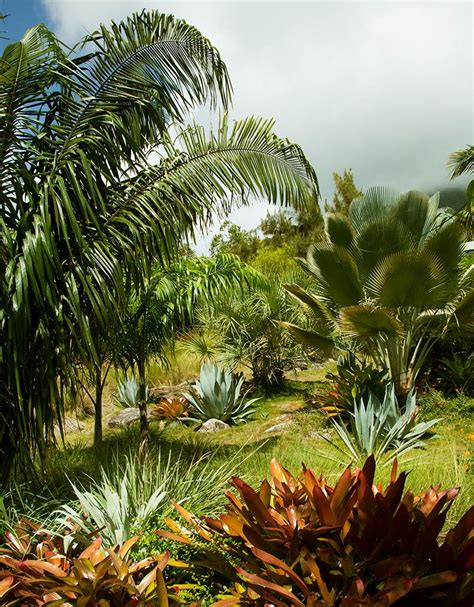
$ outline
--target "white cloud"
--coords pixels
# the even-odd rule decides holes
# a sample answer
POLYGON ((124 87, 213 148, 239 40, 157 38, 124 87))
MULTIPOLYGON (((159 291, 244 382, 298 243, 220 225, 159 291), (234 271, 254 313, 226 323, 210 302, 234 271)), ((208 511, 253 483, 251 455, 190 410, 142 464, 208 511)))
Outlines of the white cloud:
MULTIPOLYGON (((472 142, 473 120, 472 55, 473 7, 468 2, 160 2, 148 1, 147 7, 173 13, 195 25, 218 47, 227 63, 235 90, 233 114, 237 118, 251 113, 277 118, 276 131, 299 143, 315 166, 325 197, 332 196, 332 172, 352 166, 358 185, 364 188, 377 184, 392 185, 401 189, 430 189, 447 182, 446 160, 450 152, 472 142)), ((123 18, 129 13, 143 8, 143 3, 132 0, 43 0, 58 35, 71 42, 96 27, 99 22, 123 18)), ((246 227, 255 225, 265 212, 261 207, 239 211, 236 216, 246 227)))

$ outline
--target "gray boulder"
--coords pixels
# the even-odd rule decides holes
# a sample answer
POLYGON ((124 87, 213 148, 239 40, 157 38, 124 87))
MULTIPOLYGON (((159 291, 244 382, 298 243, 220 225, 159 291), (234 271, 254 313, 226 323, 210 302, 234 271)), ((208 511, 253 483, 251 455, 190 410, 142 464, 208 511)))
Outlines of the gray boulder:
POLYGON ((138 408, 126 408, 115 414, 109 417, 107 421, 107 426, 111 428, 116 428, 127 427, 133 423, 139 420, 140 416, 140 412, 138 408))
POLYGON ((197 432, 206 433, 212 433, 217 432, 224 429, 229 428, 228 424, 218 419, 212 418, 203 423, 201 427, 197 432))

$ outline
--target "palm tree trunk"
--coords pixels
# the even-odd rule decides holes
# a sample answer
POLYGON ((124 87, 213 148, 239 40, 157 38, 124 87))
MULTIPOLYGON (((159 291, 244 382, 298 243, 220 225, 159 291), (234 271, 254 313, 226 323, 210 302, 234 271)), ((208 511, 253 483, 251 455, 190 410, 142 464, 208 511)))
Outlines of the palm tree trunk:
POLYGON ((140 454, 143 455, 150 442, 149 427, 147 415, 147 398, 146 365, 145 330, 144 328, 145 324, 143 321, 140 333, 139 341, 138 364, 137 363, 139 380, 139 402, 138 402, 140 417, 140 454))
POLYGON ((102 421, 103 413, 102 409, 103 389, 102 372, 101 365, 97 365, 95 369, 95 392, 94 407, 95 411, 94 430, 94 448, 98 448, 101 444, 103 435, 102 428, 102 421))

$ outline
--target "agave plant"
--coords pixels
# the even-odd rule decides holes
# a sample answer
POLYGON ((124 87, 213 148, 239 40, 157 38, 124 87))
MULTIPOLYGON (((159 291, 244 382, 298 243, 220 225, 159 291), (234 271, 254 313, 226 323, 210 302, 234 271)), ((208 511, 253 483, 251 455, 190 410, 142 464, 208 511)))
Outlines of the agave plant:
MULTIPOLYGON (((117 383, 117 393, 116 400, 123 408, 137 408, 140 400, 140 385, 136 378, 134 376, 130 377, 126 377, 117 383)), ((145 386, 144 397, 145 402, 148 401, 148 386, 145 386)))
POLYGON ((345 447, 341 447, 331 438, 323 437, 338 449, 348 459, 360 465, 372 454, 377 462, 390 452, 390 456, 385 463, 387 463, 415 448, 423 448, 425 443, 423 438, 426 434, 440 419, 435 419, 424 422, 417 422, 416 396, 413 389, 408 395, 404 411, 401 411, 393 383, 386 386, 384 398, 381 402, 374 394, 370 393, 367 399, 361 398, 358 402, 354 400, 354 410, 350 414, 349 428, 338 415, 339 421, 331 417, 331 422, 345 447))
POLYGON ((381 607, 395 604, 406 607, 433 605, 440 607, 468 607, 474 603, 474 506, 470 509, 448 533, 441 544, 438 539, 449 509, 459 490, 431 488, 415 498, 411 491, 404 491, 407 474, 403 472, 397 476, 397 464, 393 465, 390 481, 386 487, 374 484, 375 460, 371 456, 362 468, 352 472, 348 467, 334 486, 328 484, 324 477, 305 467, 297 479, 274 459, 270 466, 270 477, 256 490, 237 477, 231 480, 236 493, 227 491, 228 510, 218 518, 200 519, 176 504, 185 523, 167 519, 171 531, 157 531, 159 535, 185 544, 194 556, 188 566, 197 573, 211 569, 221 590, 219 605, 239 605, 293 607, 381 607))
POLYGON ((240 423, 253 413, 252 405, 260 399, 256 398, 246 400, 246 394, 240 395, 244 380, 243 374, 235 375, 230 368, 223 368, 215 364, 204 364, 201 368, 199 379, 191 390, 184 395, 190 404, 191 410, 190 420, 202 422, 211 419, 218 419, 225 422, 240 423))

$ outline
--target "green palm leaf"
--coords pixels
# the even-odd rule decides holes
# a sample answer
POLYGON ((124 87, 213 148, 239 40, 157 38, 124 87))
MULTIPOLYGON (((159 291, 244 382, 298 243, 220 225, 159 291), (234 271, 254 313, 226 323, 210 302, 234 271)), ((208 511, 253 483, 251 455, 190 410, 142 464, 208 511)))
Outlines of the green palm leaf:
POLYGON ((394 254, 381 260, 370 276, 367 282, 368 293, 383 305, 390 308, 411 307, 423 310, 443 306, 451 295, 449 287, 449 276, 444 269, 438 257, 428 251, 417 252, 407 251, 394 254))
POLYGON ((343 248, 324 243, 319 243, 312 246, 308 252, 307 259, 302 265, 317 277, 319 287, 326 298, 330 301, 334 301, 338 307, 356 304, 363 298, 363 292, 359 277, 357 265, 348 251, 343 248))
POLYGON ((295 299, 309 308, 315 316, 316 320, 329 330, 333 328, 335 321, 334 316, 329 308, 319 299, 297 285, 293 284, 285 284, 283 286, 295 299))
POLYGON ((350 224, 346 216, 339 213, 329 213, 325 215, 326 232, 331 242, 335 245, 343 247, 348 247, 352 242, 353 236, 350 224))
POLYGON ((377 338, 381 334, 394 339, 403 333, 403 326, 389 310, 369 304, 362 304, 360 305, 343 308, 340 313, 340 325, 341 331, 351 339, 364 339, 377 338))
POLYGON ((310 330, 303 329, 291 323, 285 322, 279 322, 278 324, 289 331, 298 342, 302 344, 313 348, 328 356, 332 356, 336 347, 335 342, 329 337, 322 335, 310 330))

